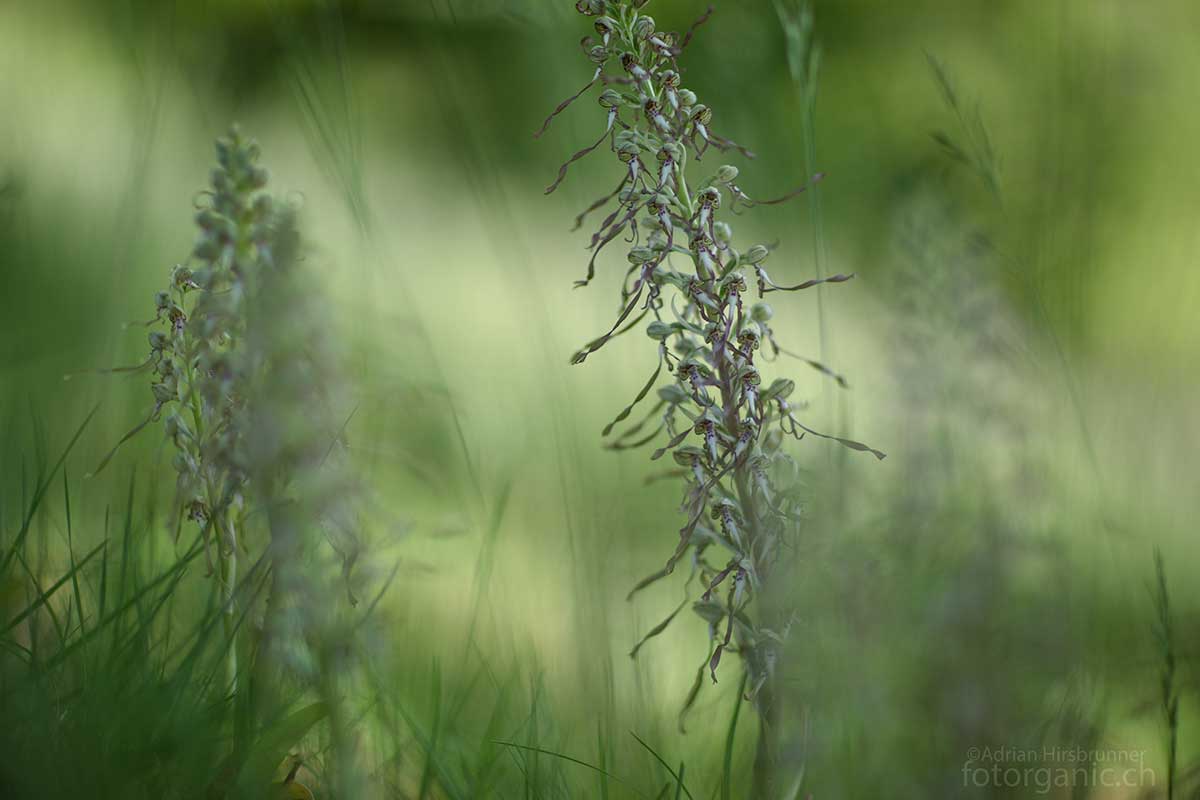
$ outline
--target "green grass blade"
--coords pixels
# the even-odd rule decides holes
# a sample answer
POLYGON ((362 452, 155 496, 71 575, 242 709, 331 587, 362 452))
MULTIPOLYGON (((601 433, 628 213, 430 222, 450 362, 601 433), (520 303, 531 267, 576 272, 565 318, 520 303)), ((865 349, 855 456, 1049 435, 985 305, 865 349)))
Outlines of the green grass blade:
POLYGON ((9 547, 0 564, 0 577, 6 573, 16 555, 20 551, 29 532, 32 521, 47 491, 54 476, 63 465, 71 451, 98 410, 98 404, 89 413, 80 425, 55 464, 36 487, 25 511, 22 524, 13 542, 9 547))
POLYGON ((683 792, 690 800, 694 800, 693 796, 687 788, 682 779, 682 774, 675 772, 665 759, 647 743, 634 732, 630 731, 633 738, 655 758, 675 781, 683 792))
MULTIPOLYGON (((6 634, 46 604, 50 597, 54 595, 63 585, 72 580, 77 573, 96 555, 104 548, 102 544, 95 548, 76 566, 60 578, 47 590, 42 590, 34 574, 28 568, 23 557, 19 557, 20 563, 25 566, 33 583, 38 595, 36 600, 19 613, 0 629, 0 635, 6 634)), ((54 622, 57 628, 57 617, 54 622)))
POLYGON ((734 709, 726 736, 722 768, 721 791, 721 800, 732 800, 731 790, 732 786, 732 764, 737 725, 748 675, 744 672, 736 697, 734 709))
POLYGON ((494 740, 493 743, 512 748, 549 756, 590 769, 603 774, 608 778, 625 786, 640 797, 648 797, 644 793, 636 789, 633 785, 616 775, 589 763, 565 754, 543 748, 530 746, 502 740, 494 740))
POLYGON ((71 571, 72 588, 79 625, 81 633, 86 633, 86 622, 82 602, 82 595, 78 575, 73 539, 73 528, 69 487, 67 472, 64 466, 63 475, 64 507, 67 538, 69 563, 71 571))
POLYGON ((418 800, 423 800, 427 797, 432 785, 434 774, 434 762, 438 746, 441 729, 442 696, 441 677, 441 671, 439 663, 435 657, 432 668, 433 685, 432 689, 433 703, 433 723, 430 740, 430 745, 427 750, 418 795, 418 800))
POLYGON ((438 755, 432 739, 425 732, 402 704, 397 701, 394 706, 405 721, 417 742, 426 755, 437 777, 439 785, 444 793, 453 800, 467 800, 468 796, 460 789, 451 775, 445 763, 438 755))
MULTIPOLYGON (((153 580, 141 587, 132 597, 100 619, 94 627, 85 635, 78 638, 49 661, 45 666, 50 668, 64 662, 78 649, 84 646, 112 624, 134 605, 155 588, 173 578, 178 578, 186 568, 202 551, 201 547, 195 546, 168 569, 153 580)), ((106 542, 96 548, 98 550, 105 549, 106 542)))

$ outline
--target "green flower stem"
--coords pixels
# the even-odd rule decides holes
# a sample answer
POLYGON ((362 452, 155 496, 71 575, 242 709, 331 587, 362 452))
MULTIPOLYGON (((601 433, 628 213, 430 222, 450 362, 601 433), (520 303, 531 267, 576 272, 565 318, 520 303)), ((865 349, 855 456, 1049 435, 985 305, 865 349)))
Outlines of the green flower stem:
POLYGON ((226 687, 230 694, 236 693, 238 680, 237 625, 233 599, 237 578, 237 556, 236 531, 232 522, 223 518, 224 526, 228 531, 230 540, 225 547, 218 539, 219 572, 223 622, 227 650, 225 654, 226 687))
MULTIPOLYGON (((233 599, 237 576, 236 531, 225 510, 221 510, 209 521, 218 555, 218 593, 221 610, 226 650, 224 655, 225 669, 225 690, 231 695, 237 692, 238 663, 236 618, 233 599), (223 545, 222 538, 227 530, 230 542, 228 548, 223 545)), ((189 405, 194 426, 194 440, 188 449, 196 458, 200 458, 201 445, 207 435, 202 403, 199 393, 192 388, 189 393, 189 405)), ((209 509, 220 509, 220 498, 217 488, 211 479, 205 481, 205 493, 209 509)), ((189 387, 195 387, 197 376, 190 358, 184 369, 189 387)))

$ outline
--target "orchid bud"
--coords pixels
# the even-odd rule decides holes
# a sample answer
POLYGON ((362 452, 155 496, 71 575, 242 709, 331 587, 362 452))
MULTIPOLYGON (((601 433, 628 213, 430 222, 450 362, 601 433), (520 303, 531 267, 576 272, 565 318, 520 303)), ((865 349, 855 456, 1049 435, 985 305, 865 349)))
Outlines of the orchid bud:
POLYGON ((758 244, 753 246, 743 255, 742 260, 746 263, 753 265, 762 263, 767 257, 770 251, 765 245, 758 244))
POLYGON ((176 265, 171 272, 172 282, 175 286, 184 290, 194 288, 198 288, 198 284, 195 281, 191 270, 181 265, 176 265))
POLYGON ((632 144, 636 147, 640 141, 636 130, 629 130, 621 130, 615 135, 614 146, 619 148, 627 144, 632 144))
POLYGON ((203 230, 207 231, 215 229, 221 221, 221 217, 209 208, 201 208, 194 216, 194 221, 197 226, 203 230))
POLYGON ((751 317, 756 323, 764 324, 770 321, 773 316, 773 310, 771 306, 764 302, 757 302, 751 308, 751 317))
POLYGON ((692 90, 684 88, 678 91, 678 95, 680 103, 684 108, 695 106, 697 99, 697 95, 692 90))
POLYGON ((773 400, 784 400, 794 392, 795 386, 794 381, 784 378, 777 378, 762 395, 764 401, 773 400))
POLYGON ((643 39, 649 38, 655 32, 655 22, 653 18, 649 16, 639 16, 636 20, 633 27, 633 32, 636 37, 643 39))
POLYGON ((664 340, 676 332, 672 325, 657 320, 650 323, 646 329, 646 333, 649 338, 661 341, 664 340))
POLYGON ((223 137, 217 139, 215 143, 215 149, 218 163, 227 170, 230 166, 231 148, 231 142, 227 139, 223 137))
POLYGON ((623 104, 624 100, 620 93, 612 89, 605 89, 600 95, 598 99, 599 105, 605 108, 618 108, 623 104))
POLYGON ((269 172, 265 168, 259 167, 254 167, 249 174, 249 186, 255 189, 261 189, 265 187, 269 180, 269 172))
POLYGON ((228 172, 223 169, 215 169, 210 172, 210 182, 214 190, 219 194, 227 194, 232 188, 228 172))
POLYGON ((216 259, 220 252, 220 246, 216 239, 208 235, 202 235, 197 241, 193 249, 193 256, 198 259, 205 261, 212 261, 216 259))
POLYGON ((164 357, 160 359, 158 364, 155 369, 155 373, 164 379, 171 376, 178 378, 178 371, 172 359, 164 357))
POLYGON ((602 16, 594 21, 594 28, 599 35, 607 37, 617 30, 617 24, 615 20, 607 16, 602 16))
POLYGON ((588 16, 597 16, 605 13, 607 9, 607 3, 603 0, 578 0, 575 5, 576 10, 581 14, 588 16))
POLYGON ((164 424, 164 432, 169 438, 174 439, 182 436, 184 438, 193 438, 193 434, 185 421, 181 415, 177 413, 172 413, 166 417, 164 424))
POLYGON ((167 379, 159 383, 150 385, 150 392, 154 396, 155 402, 159 404, 168 403, 179 396, 179 386, 176 386, 174 380, 167 379))
POLYGON ((696 447, 691 445, 685 445, 676 449, 673 453, 673 457, 676 463, 680 466, 686 467, 691 466, 702 460, 703 456, 703 451, 696 447))
POLYGON ((682 149, 676 142, 667 142, 657 152, 657 159, 661 162, 670 160, 675 162, 679 161, 682 155, 682 149))
POLYGON ((714 181, 720 183, 729 183, 735 180, 739 176, 739 171, 736 166, 728 165, 721 165, 716 171, 714 181))
POLYGON ((254 214, 259 220, 267 218, 270 214, 273 208, 273 201, 269 194, 261 194, 255 198, 252 207, 254 214))

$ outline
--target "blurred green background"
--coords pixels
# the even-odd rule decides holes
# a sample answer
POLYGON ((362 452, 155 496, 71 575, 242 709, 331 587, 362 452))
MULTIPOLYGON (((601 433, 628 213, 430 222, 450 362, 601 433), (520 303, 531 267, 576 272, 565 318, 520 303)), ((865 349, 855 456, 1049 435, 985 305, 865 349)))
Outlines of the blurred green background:
MULTIPOLYGON (((206 180, 212 140, 234 121, 261 142, 275 190, 301 202, 315 292, 328 297, 351 384, 347 441, 370 490, 368 574, 386 575, 399 563, 378 640, 396 692, 459 749, 541 724, 544 743, 595 763, 598 725, 618 741, 614 770, 654 792, 666 773, 624 733, 631 730, 687 764, 693 788, 716 786, 736 678, 703 690, 686 737, 674 722, 705 648, 702 622, 682 617, 631 662, 627 650, 683 598, 679 584, 662 583, 627 604, 625 592, 673 549, 676 494, 643 453, 605 453, 598 433, 654 368, 646 341, 630 336, 573 368, 569 354, 611 324, 622 266, 610 255, 590 288, 571 289, 586 269, 586 234, 568 231, 573 217, 613 182, 615 164, 600 153, 577 165, 558 194, 542 195, 560 162, 596 137, 603 119, 592 101, 573 106, 534 142, 544 115, 591 76, 577 42, 589 29, 568 3, 546 0, 80 2, 0 3, 0 405, 6 494, 22 492, 21 453, 62 446, 93 404, 102 408, 69 461, 77 520, 100 520, 136 469, 144 478, 166 468, 155 433, 142 437, 96 479, 78 480, 151 405, 140 381, 64 373, 142 360, 144 335, 122 324, 151 316, 154 293, 192 244, 192 201, 206 180), (436 720, 430 687, 469 684, 484 663, 494 690, 471 695, 471 708, 515 696, 498 736, 484 732, 487 710, 436 720)), ((798 445, 811 510, 794 570, 775 601, 794 609, 785 700, 808 732, 787 757, 805 768, 817 797, 1024 796, 1021 791, 963 786, 960 767, 970 746, 1040 747, 1046 741, 1142 749, 1156 766, 1164 760, 1151 595, 1154 547, 1162 548, 1184 636, 1193 639, 1200 494, 1200 321, 1197 69, 1200 8, 1194 2, 860 0, 814 4, 823 57, 816 127, 830 271, 858 275, 824 294, 829 357, 852 388, 834 393, 800 363, 793 371, 817 429, 838 429, 890 453, 882 463, 808 439, 798 445), (996 192, 930 135, 965 136, 930 70, 929 54, 943 62, 970 118, 983 121, 998 159, 996 192)), ((805 181, 801 117, 776 13, 768 1, 722 2, 686 54, 687 82, 716 111, 716 130, 752 147, 756 160, 736 160, 751 196, 776 196, 805 181)), ((795 283, 814 274, 811 220, 805 202, 758 209, 735 222, 741 241, 780 241, 773 277, 795 283)), ((782 341, 814 357, 819 348, 815 300, 803 295, 775 304, 782 341)), ((706 3, 656 0, 650 8, 662 28, 684 29, 706 3)), ((582 767, 544 786, 546 796, 599 796, 594 776, 582 767)), ((511 787, 542 766, 494 755, 511 787)), ((744 768, 754 745, 748 724, 736 750, 744 768)))

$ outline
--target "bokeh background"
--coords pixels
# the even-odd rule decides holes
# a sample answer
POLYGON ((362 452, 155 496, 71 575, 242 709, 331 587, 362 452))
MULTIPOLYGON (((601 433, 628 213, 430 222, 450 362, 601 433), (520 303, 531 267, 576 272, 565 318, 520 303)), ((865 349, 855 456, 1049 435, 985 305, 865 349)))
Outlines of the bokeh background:
MULTIPOLYGON (((683 599, 682 575, 625 602, 626 592, 674 548, 676 495, 643 453, 606 453, 599 430, 636 392, 654 365, 647 341, 628 336, 574 367, 569 354, 611 324, 622 267, 614 254, 584 290, 586 233, 569 231, 573 216, 612 184, 617 165, 600 153, 579 164, 554 196, 542 194, 563 159, 598 135, 603 117, 591 101, 570 108, 535 142, 543 116, 591 76, 577 43, 589 28, 567 2, 545 0, 80 2, 0 3, 0 420, 6 497, 24 491, 23 454, 61 447, 94 404, 101 408, 68 463, 77 526, 95 537, 135 471, 152 497, 165 461, 155 433, 138 439, 99 477, 80 479, 152 404, 139 380, 67 373, 143 359, 144 334, 123 324, 152 316, 153 294, 192 244, 192 204, 208 173, 212 140, 234 122, 261 142, 275 190, 301 204, 315 293, 327 299, 349 382, 346 439, 368 489, 366 574, 398 573, 383 603, 378 645, 392 688, 449 752, 494 771, 497 796, 515 796, 544 770, 544 796, 601 796, 595 773, 494 747, 493 739, 534 740, 627 777, 652 795, 669 775, 627 732, 686 765, 697 796, 717 785, 737 674, 702 691, 685 737, 675 720, 705 650, 704 624, 684 614, 631 661, 627 650, 683 599)), ((1190 687, 1200 490, 1200 271, 1197 4, 1106 0, 857 0, 814 4, 822 61, 815 132, 828 270, 858 276, 823 293, 825 347, 812 292, 775 303, 781 338, 795 351, 825 354, 851 387, 841 391, 798 362, 790 366, 815 428, 848 433, 890 454, 883 463, 809 439, 797 444, 811 515, 778 601, 794 611, 784 697, 801 735, 787 757, 819 797, 1026 796, 1024 789, 963 786, 969 747, 1136 749, 1160 773, 1166 761, 1152 592, 1155 547, 1162 550, 1179 629, 1182 679, 1190 687), (939 141, 974 142, 986 128, 992 172, 957 158, 939 141), (949 108, 928 60, 943 63, 963 115, 949 108)), ((758 153, 736 163, 751 195, 776 196, 805 181, 803 126, 778 19, 769 2, 728 0, 688 49, 686 82, 716 111, 716 128, 758 153)), ((735 221, 741 241, 779 241, 773 277, 795 283, 814 274, 814 232, 807 202, 758 209, 735 221)), ((659 27, 682 29, 705 10, 703 1, 654 0, 659 27)), ((1180 762, 1195 751, 1189 699, 1184 700, 1180 762)), ((748 767, 754 737, 744 718, 735 763, 748 767)), ((1094 796, 1142 797, 1147 785, 1094 796)))

